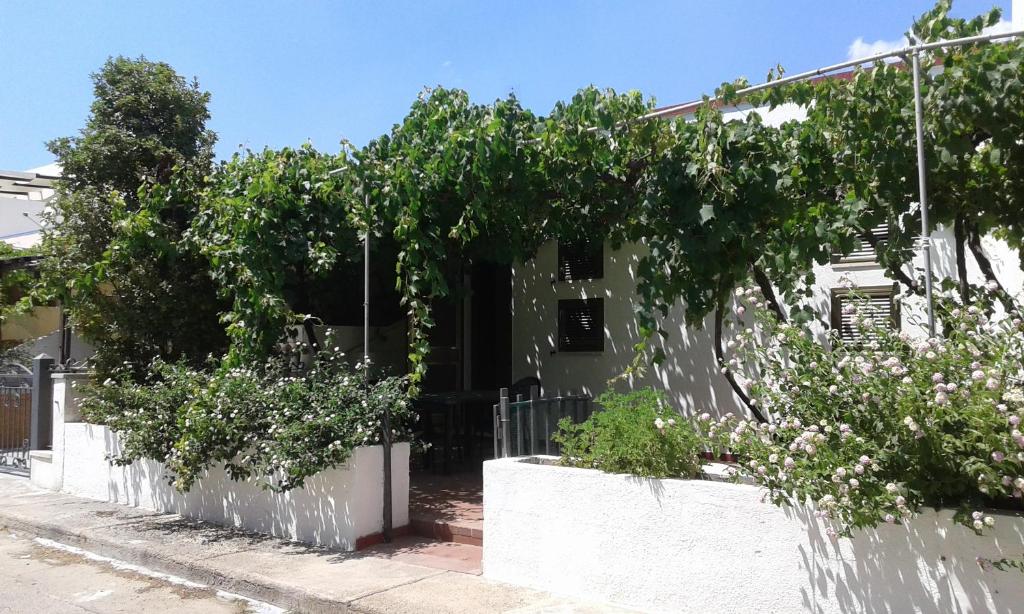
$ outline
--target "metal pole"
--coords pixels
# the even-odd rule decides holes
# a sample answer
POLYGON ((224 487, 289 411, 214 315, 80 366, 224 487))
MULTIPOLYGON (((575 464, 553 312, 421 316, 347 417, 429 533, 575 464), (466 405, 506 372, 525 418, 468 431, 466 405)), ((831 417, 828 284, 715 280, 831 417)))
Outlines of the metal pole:
POLYGON ((935 322, 932 289, 932 268, 926 175, 926 162, 924 144, 923 111, 923 104, 920 81, 920 46, 914 48, 912 56, 917 159, 921 218, 921 238, 925 272, 925 296, 927 304, 927 312, 929 336, 933 337, 935 333, 935 322))
MULTIPOLYGON (((923 44, 919 44, 895 50, 872 55, 800 73, 740 89, 735 92, 736 97, 741 97, 747 94, 789 83, 828 74, 835 71, 868 63, 872 63, 892 57, 905 56, 915 50, 928 50, 1015 37, 1024 36, 1024 29, 1011 32, 988 34, 923 44)), ((704 101, 696 100, 657 109, 636 119, 640 121, 655 119, 676 114, 704 101)), ((591 127, 588 131, 597 131, 598 127, 591 127)), ((711 97, 710 100, 715 100, 721 97, 711 97)))
MULTIPOLYGON (((384 541, 388 543, 392 541, 393 518, 392 499, 392 460, 391 455, 392 449, 390 419, 390 409, 386 403, 383 407, 381 425, 382 431, 383 465, 383 528, 382 532, 384 541)), ((366 218, 366 224, 364 240, 364 347, 363 360, 364 378, 369 389, 370 287, 370 251, 371 229, 370 194, 364 183, 366 218)))

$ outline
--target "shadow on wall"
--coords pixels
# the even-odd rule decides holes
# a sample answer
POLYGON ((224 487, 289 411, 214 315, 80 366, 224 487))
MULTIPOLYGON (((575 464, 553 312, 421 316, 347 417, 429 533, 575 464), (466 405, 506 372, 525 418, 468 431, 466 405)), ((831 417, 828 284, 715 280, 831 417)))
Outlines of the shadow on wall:
POLYGON ((1024 517, 997 514, 995 526, 980 537, 952 521, 952 510, 927 510, 906 525, 886 525, 833 541, 826 535, 826 526, 806 507, 779 508, 763 500, 764 491, 754 486, 707 480, 651 480, 597 471, 500 459, 485 463, 484 574, 491 579, 626 605, 646 611, 743 612, 805 612, 819 614, 990 612, 1024 612, 1024 576, 1016 571, 1003 572, 982 566, 977 561, 1020 558, 1024 541, 1024 517))
MULTIPOLYGON (((84 423, 66 423, 65 428, 63 491, 73 494, 168 513, 331 548, 354 549, 358 538, 379 532, 382 518, 382 449, 378 447, 356 448, 346 465, 326 470, 306 480, 305 487, 281 493, 262 488, 257 480, 231 480, 222 467, 211 467, 188 493, 180 493, 170 484, 161 463, 150 460, 142 460, 123 467, 111 465, 105 458, 120 452, 117 436, 105 427, 84 423)), ((408 524, 408 444, 397 444, 394 449, 394 526, 408 524)))
MULTIPOLYGON (((550 242, 541 247, 534 259, 513 268, 513 380, 533 375, 540 378, 546 395, 581 391, 596 396, 608 388, 608 381, 624 373, 634 358, 634 347, 640 340, 635 314, 640 302, 636 294, 636 270, 643 253, 642 246, 628 245, 616 251, 604 245, 604 275, 603 279, 565 282, 557 281, 557 244, 550 242), (560 299, 602 298, 604 310, 604 350, 600 352, 558 352, 558 303, 560 299)), ((649 365, 644 375, 625 378, 616 388, 652 387, 665 392, 680 414, 692 415, 707 411, 714 413, 739 412, 741 404, 718 369, 714 355, 712 317, 707 318, 702 329, 685 328, 682 305, 676 305, 662 322, 669 334, 667 338, 656 337, 653 342, 665 353, 666 359, 659 365, 649 365)))
POLYGON ((821 611, 824 604, 834 604, 841 613, 936 612, 1024 612, 1024 577, 1017 571, 1002 572, 991 568, 990 562, 1020 552, 1024 539, 1024 523, 1015 515, 997 515, 994 537, 977 535, 952 520, 953 511, 928 509, 906 525, 886 525, 856 533, 854 538, 834 541, 827 537, 808 507, 786 508, 787 516, 801 522, 807 530, 807 541, 798 548, 808 581, 801 591, 804 605, 808 611, 821 611))

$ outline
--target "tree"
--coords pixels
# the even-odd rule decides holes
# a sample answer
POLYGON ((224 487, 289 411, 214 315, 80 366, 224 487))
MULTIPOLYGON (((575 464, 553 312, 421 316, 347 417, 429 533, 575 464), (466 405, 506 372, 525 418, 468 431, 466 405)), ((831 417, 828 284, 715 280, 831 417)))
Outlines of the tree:
POLYGON ((42 284, 34 294, 35 300, 59 300, 67 311, 72 324, 97 350, 93 361, 101 377, 125 360, 142 368, 156 355, 174 360, 183 357, 196 362, 224 347, 224 334, 216 319, 223 306, 217 299, 205 261, 180 240, 196 211, 196 195, 211 167, 214 133, 207 128, 209 94, 200 89, 197 82, 188 83, 165 63, 119 57, 109 59, 93 77, 95 98, 85 126, 78 136, 57 139, 49 144, 63 171, 44 227, 42 284))

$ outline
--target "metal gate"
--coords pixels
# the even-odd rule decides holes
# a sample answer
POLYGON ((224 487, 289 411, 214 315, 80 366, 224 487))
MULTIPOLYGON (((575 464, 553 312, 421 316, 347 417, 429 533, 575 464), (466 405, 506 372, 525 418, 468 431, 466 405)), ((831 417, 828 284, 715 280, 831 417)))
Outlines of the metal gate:
POLYGON ((552 435, 557 432, 557 423, 564 418, 570 418, 575 422, 585 421, 593 411, 592 398, 586 395, 572 395, 543 398, 523 399, 521 394, 514 401, 509 398, 507 389, 502 389, 499 403, 493 406, 494 434, 494 458, 529 456, 540 454, 560 455, 560 446, 552 440, 552 435))
POLYGON ((27 474, 28 468, 31 431, 32 399, 32 377, 31 372, 17 365, 5 365, 4 373, 0 373, 0 470, 14 471, 27 474))

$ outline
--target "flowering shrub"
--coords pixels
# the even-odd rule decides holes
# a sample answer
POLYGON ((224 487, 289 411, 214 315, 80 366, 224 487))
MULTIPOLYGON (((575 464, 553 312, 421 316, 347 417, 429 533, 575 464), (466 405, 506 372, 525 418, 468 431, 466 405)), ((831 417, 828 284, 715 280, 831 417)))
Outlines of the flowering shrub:
POLYGON ((623 394, 607 391, 595 400, 602 410, 594 413, 583 423, 575 424, 568 418, 562 420, 553 440, 561 445, 561 463, 571 466, 600 469, 612 473, 626 473, 647 477, 691 477, 697 474, 701 465, 699 455, 701 443, 691 422, 683 419, 670 407, 662 394, 651 389, 643 389, 623 394))
POLYGON ((128 373, 87 388, 82 403, 83 413, 89 421, 107 425, 121 436, 122 452, 111 461, 123 465, 146 457, 164 462, 175 487, 184 491, 211 465, 223 462, 231 478, 263 477, 266 487, 282 491, 302 486, 307 477, 346 461, 355 446, 379 444, 384 407, 391 409, 392 441, 409 441, 413 419, 405 379, 392 377, 367 383, 358 364, 354 371, 338 355, 322 352, 309 369, 296 373, 284 359, 272 359, 256 367, 222 368, 210 374, 184 365, 154 361, 147 380, 136 384, 128 373))
POLYGON ((726 368, 756 369, 758 376, 750 387, 751 397, 774 418, 770 424, 757 424, 728 415, 716 421, 704 413, 697 423, 711 445, 732 450, 740 456, 740 471, 768 489, 774 503, 814 501, 818 516, 828 520, 830 535, 849 535, 853 528, 873 526, 881 522, 897 523, 914 515, 923 506, 958 508, 956 519, 981 534, 996 521, 979 510, 994 505, 1019 506, 1024 488, 1024 439, 1020 427, 1024 406, 1024 325, 1017 311, 993 321, 991 293, 967 308, 945 299, 938 310, 944 329, 943 335, 925 339, 892 331, 869 318, 866 310, 854 304, 847 313, 868 342, 845 341, 831 333, 826 348, 805 329, 777 322, 755 291, 740 291, 754 303, 758 332, 745 328, 734 341, 737 357, 726 368))

